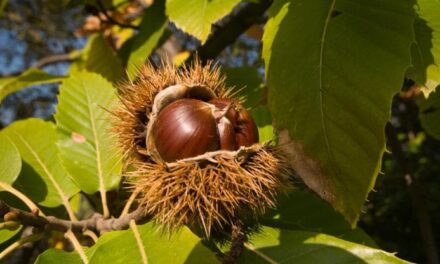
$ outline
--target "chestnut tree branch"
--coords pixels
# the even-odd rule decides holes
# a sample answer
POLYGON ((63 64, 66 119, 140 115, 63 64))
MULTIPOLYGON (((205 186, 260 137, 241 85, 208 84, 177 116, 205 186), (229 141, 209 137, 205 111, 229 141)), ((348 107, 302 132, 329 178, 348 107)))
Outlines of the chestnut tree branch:
POLYGON ((244 227, 241 221, 237 221, 232 227, 231 238, 231 248, 227 255, 224 258, 222 263, 225 264, 232 264, 237 263, 237 261, 244 249, 244 244, 246 239, 246 235, 244 229, 244 227))
POLYGON ((39 60, 34 64, 33 63, 33 67, 37 68, 41 68, 44 66, 55 63, 62 62, 69 62, 75 59, 75 56, 70 53, 65 53, 67 54, 57 54, 48 56, 43 58, 39 60))
POLYGON ((64 232, 66 232, 70 230, 75 233, 82 233, 87 230, 90 230, 99 234, 114 230, 124 230, 129 228, 130 221, 134 220, 137 224, 146 221, 150 218, 144 214, 143 210, 138 209, 122 217, 105 219, 102 215, 96 214, 92 217, 88 219, 79 221, 73 221, 65 220, 50 216, 45 217, 18 209, 10 206, 0 199, 0 217, 3 218, 7 213, 9 217, 13 216, 12 220, 20 223, 26 226, 31 226, 39 228, 43 230, 54 230, 64 232))
MULTIPOLYGON (((79 57, 79 53, 68 53, 64 54, 61 54, 49 55, 40 59, 31 66, 33 68, 37 68, 39 69, 45 66, 61 62, 70 62, 75 60, 79 57)), ((23 73, 27 68, 25 70, 21 70, 7 74, 1 75, 0 74, 0 78, 17 76, 23 73)))
POLYGON ((237 38, 253 25, 262 22, 266 11, 274 1, 270 0, 260 0, 246 3, 235 13, 229 16, 228 20, 220 26, 215 26, 213 33, 204 45, 200 46, 196 51, 187 61, 191 61, 197 55, 201 61, 205 63, 209 60, 216 58, 225 48, 235 42, 237 38))

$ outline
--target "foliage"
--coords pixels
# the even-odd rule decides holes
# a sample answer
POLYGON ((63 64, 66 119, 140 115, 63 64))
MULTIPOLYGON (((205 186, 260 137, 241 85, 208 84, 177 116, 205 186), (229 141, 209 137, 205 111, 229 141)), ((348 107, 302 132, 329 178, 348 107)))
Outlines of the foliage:
MULTIPOLYGON (((137 72, 145 61, 176 61, 184 54, 193 53, 191 59, 198 55, 194 47, 216 50, 211 45, 226 47, 230 42, 209 43, 209 39, 237 21, 235 17, 269 7, 262 40, 262 51, 251 66, 222 68, 227 83, 245 102, 257 124, 261 142, 276 142, 290 154, 289 159, 298 176, 298 189, 280 197, 278 206, 260 218, 261 229, 250 232, 237 263, 352 263, 407 263, 394 254, 381 250, 372 238, 356 226, 365 202, 381 170, 390 171, 389 159, 382 160, 390 135, 384 130, 391 117, 393 97, 399 94, 412 102, 417 98, 420 110, 415 115, 420 121, 419 135, 431 134, 433 141, 440 139, 439 116, 439 91, 434 89, 440 82, 440 41, 440 4, 437 0, 400 1, 358 0, 354 1, 282 0, 272 1, 169 0, 159 1, 65 1, 66 7, 92 10, 90 20, 83 25, 82 34, 89 34, 83 50, 68 53, 68 60, 73 61, 66 76, 51 74, 35 67, 0 79, 0 100, 22 89, 36 85, 61 82, 54 121, 31 118, 14 122, 0 131, 0 188, 11 195, 1 195, 1 214, 5 218, 0 224, 1 258, 15 249, 24 241, 47 239, 48 244, 37 258, 36 263, 124 263, 218 263, 228 253, 229 247, 198 236, 198 231, 183 227, 178 234, 161 234, 147 217, 135 218, 135 196, 125 189, 122 176, 131 170, 122 166, 123 154, 119 152, 110 131, 113 108, 118 96, 117 85, 135 82, 137 72), (33 212, 29 217, 55 217, 69 221, 87 220, 99 221, 128 219, 126 226, 107 230, 94 227, 87 230, 42 230, 37 224, 29 236, 29 223, 7 214, 6 203, 33 212), (404 79, 411 79, 411 87, 400 88, 404 79), (422 99, 420 88, 428 97, 422 99)), ((418 170, 405 165, 398 152, 422 148, 415 138, 402 148, 390 147, 402 168, 396 175, 409 175, 416 182, 418 170)), ((0 6, 7 14, 8 8, 3 0, 0 6)), ((401 133, 403 124, 393 123, 401 133)), ((429 159, 435 162, 436 151, 429 159)), ((264 22, 264 14, 256 23, 264 22)))
POLYGON ((392 97, 399 89, 405 69, 410 66, 409 47, 413 39, 412 32, 413 15, 411 4, 398 1, 389 1, 385 4, 372 1, 360 1, 356 3, 331 1, 325 6, 313 1, 277 1, 270 10, 270 16, 263 39, 263 55, 268 67, 266 73, 270 90, 270 106, 278 127, 288 129, 290 138, 299 142, 301 150, 310 155, 309 160, 317 165, 316 172, 305 173, 305 183, 342 212, 351 223, 356 223, 363 203, 380 169, 380 160, 385 148, 384 128, 390 114, 389 110, 392 97), (301 35, 306 41, 299 39, 303 24, 308 24, 309 32, 301 35), (365 4, 371 5, 369 11, 355 8, 365 4), (291 67, 286 67, 285 60, 292 62, 291 67))

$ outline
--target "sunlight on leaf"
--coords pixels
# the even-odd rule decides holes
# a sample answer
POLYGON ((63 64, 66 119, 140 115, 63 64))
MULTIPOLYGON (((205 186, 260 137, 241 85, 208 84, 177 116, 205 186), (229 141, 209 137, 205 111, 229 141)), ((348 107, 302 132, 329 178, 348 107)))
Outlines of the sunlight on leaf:
POLYGON ((426 132, 440 141, 440 91, 438 87, 435 92, 430 94, 427 99, 421 99, 418 104, 419 106, 419 115, 421 123, 426 132))
POLYGON ((19 151, 24 161, 28 164, 36 171, 46 185, 40 187, 47 189, 41 193, 46 193, 40 204, 49 207, 55 207, 61 204, 70 207, 68 199, 79 191, 78 187, 74 184, 70 176, 61 164, 61 161, 58 156, 58 149, 56 146, 57 139, 55 125, 51 122, 47 122, 40 119, 32 118, 15 122, 3 130, 6 135, 12 140, 19 151))
POLYGON ((17 178, 21 170, 21 165, 22 165, 20 153, 19 152, 14 144, 7 136, 0 133, 0 181, 8 184, 12 184, 17 178))
POLYGON ((328 235, 319 233, 284 230, 280 230, 267 227, 264 227, 259 234, 254 235, 245 245, 245 250, 239 259, 239 263, 248 263, 257 264, 261 263, 310 264, 316 263, 325 264, 331 264, 336 263, 341 264, 348 263, 398 263, 400 264, 409 263, 398 258, 392 254, 373 248, 350 242, 328 235))
MULTIPOLYGON (((185 227, 179 233, 174 235, 169 238, 165 235, 161 235, 157 228, 151 222, 143 225, 138 226, 139 233, 142 240, 145 252, 149 263, 171 263, 175 264, 192 263, 219 263, 214 253, 201 244, 201 240, 185 227)), ((117 259, 120 263, 131 264, 135 264, 142 263, 142 258, 134 235, 132 230, 109 232, 100 237, 96 244, 85 251, 91 263, 113 263, 117 259)), ((38 264, 46 264, 55 263, 75 263, 80 259, 76 253, 69 253, 53 249, 49 249, 39 256, 36 262, 38 264)))
POLYGON ((230 13, 235 6, 241 1, 239 0, 166 0, 166 12, 172 22, 185 32, 194 36, 202 42, 202 44, 206 42, 211 31, 212 25, 223 17, 230 13))
POLYGON ((73 75, 62 83, 55 116, 59 141, 59 147, 63 164, 84 192, 91 194, 99 191, 103 200, 107 191, 117 187, 121 178, 121 156, 117 150, 115 138, 111 134, 111 114, 107 111, 112 109, 116 101, 116 91, 110 83, 97 74, 85 72, 73 75))
POLYGON ((415 42, 412 46, 411 53, 413 67, 410 68, 407 75, 411 78, 418 84, 423 86, 422 89, 426 97, 440 84, 440 6, 440 2, 436 0, 417 0, 416 11, 418 15, 414 25, 415 35, 415 42))

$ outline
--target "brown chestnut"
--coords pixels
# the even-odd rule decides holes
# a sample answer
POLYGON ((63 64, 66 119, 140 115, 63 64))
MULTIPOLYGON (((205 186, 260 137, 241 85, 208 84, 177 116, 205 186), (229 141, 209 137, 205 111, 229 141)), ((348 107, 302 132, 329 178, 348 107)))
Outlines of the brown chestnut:
POLYGON ((202 101, 193 99, 179 99, 165 107, 159 114, 153 128, 153 138, 156 148, 160 155, 164 160, 169 162, 202 154, 209 151, 216 151, 219 147, 219 141, 216 121, 212 113, 212 107, 208 104, 202 101))
POLYGON ((258 131, 256 126, 249 113, 243 107, 233 100, 227 99, 214 99, 208 102, 195 99, 184 98, 176 100, 162 109, 159 113, 153 127, 152 133, 154 144, 159 154, 163 160, 170 162, 203 154, 210 151, 223 150, 236 150, 242 146, 249 146, 258 142, 258 131))
POLYGON ((259 141, 259 138, 258 129, 256 125, 251 116, 247 110, 240 106, 237 110, 238 114, 238 116, 236 120, 236 141, 239 146, 250 146, 255 143, 259 141))
POLYGON ((230 121, 234 128, 235 134, 235 140, 237 147, 246 146, 250 146, 255 143, 259 141, 258 129, 254 121, 248 111, 244 107, 230 99, 214 99, 208 102, 212 104, 219 108, 227 110, 225 117, 230 121))
POLYGON ((230 120, 225 117, 223 117, 218 121, 218 125, 219 139, 220 149, 225 150, 236 150, 238 147, 236 143, 235 132, 234 128, 230 120))

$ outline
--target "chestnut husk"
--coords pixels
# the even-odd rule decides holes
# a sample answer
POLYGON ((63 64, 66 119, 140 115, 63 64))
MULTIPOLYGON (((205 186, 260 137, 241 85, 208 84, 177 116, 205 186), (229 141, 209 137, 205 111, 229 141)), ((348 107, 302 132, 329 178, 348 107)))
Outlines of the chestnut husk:
MULTIPOLYGON (((245 145, 236 150, 216 150, 173 162, 167 162, 159 154, 152 135, 158 114, 163 108, 179 99, 188 98, 204 101, 219 100, 233 101, 240 105, 244 99, 235 97, 231 88, 227 87, 219 69, 211 64, 203 66, 196 60, 192 65, 177 69, 171 65, 167 64, 158 69, 149 64, 142 66, 135 81, 119 86, 120 104, 114 111, 114 133, 118 137, 120 150, 123 153, 126 167, 132 169, 125 173, 128 184, 132 190, 139 193, 138 199, 139 205, 157 223, 165 230, 173 232, 183 225, 202 230, 205 237, 209 237, 215 234, 224 234, 236 221, 245 216, 255 218, 276 205, 277 195, 290 189, 292 170, 284 153, 270 142, 264 144, 244 142, 245 145)), ((237 142, 222 142, 232 149, 237 142)), ((229 133, 228 128, 226 124, 222 133, 229 133)))

